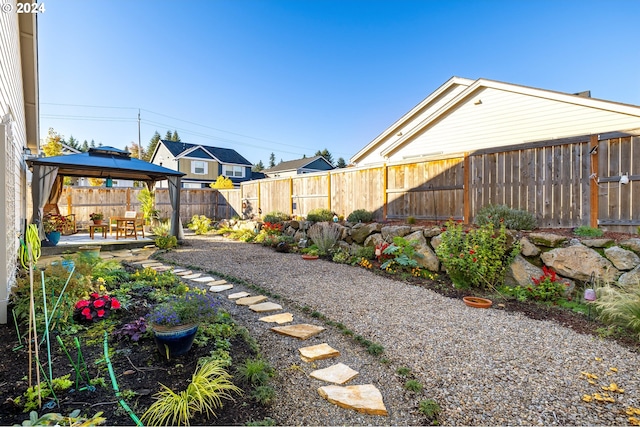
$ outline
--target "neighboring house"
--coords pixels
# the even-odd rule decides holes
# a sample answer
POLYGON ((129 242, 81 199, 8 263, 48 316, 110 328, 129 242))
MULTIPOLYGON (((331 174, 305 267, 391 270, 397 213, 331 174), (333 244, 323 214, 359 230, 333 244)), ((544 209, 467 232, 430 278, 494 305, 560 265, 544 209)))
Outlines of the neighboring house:
MULTIPOLYGON (((19 14, 13 13, 0 13, 0 156, 3 166, 0 198, 4 207, 0 212, 0 228, 6 231, 0 253, 0 324, 7 324, 7 310, 8 296, 15 281, 19 243, 18 236, 24 234, 26 221, 31 212, 31 192, 27 181, 26 150, 36 154, 39 150, 39 122, 37 32, 37 14, 19 14)), ((16 0, 3 1, 13 6, 12 10, 16 11, 16 0)))
POLYGON ((270 178, 279 177, 289 177, 307 173, 320 172, 334 169, 334 166, 323 157, 321 156, 315 156, 313 157, 281 162, 281 163, 271 168, 261 171, 270 178))
POLYGON ((589 93, 571 94, 540 89, 483 79, 473 80, 453 77, 445 83, 353 156, 350 161, 358 166, 403 161, 410 159, 432 158, 490 148, 512 146, 539 141, 620 131, 637 131, 640 127, 640 107, 592 98, 589 93))
MULTIPOLYGON (((174 141, 160 140, 151 158, 150 162, 175 170, 186 173, 182 180, 183 188, 208 188, 211 183, 215 182, 219 175, 223 175, 231 179, 235 186, 252 179, 252 164, 233 149, 229 149, 174 141)), ((159 188, 167 185, 165 181, 158 183, 159 188)))

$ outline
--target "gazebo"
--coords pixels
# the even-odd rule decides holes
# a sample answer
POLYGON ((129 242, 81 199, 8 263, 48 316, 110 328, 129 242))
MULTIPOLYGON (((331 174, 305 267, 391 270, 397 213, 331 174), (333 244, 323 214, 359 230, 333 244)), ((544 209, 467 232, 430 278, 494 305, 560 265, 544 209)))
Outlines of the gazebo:
POLYGON ((31 223, 37 224, 42 234, 42 226, 43 212, 45 204, 57 204, 62 191, 63 180, 64 176, 77 177, 102 178, 108 182, 113 179, 124 179, 144 181, 151 190, 156 181, 168 179, 168 188, 172 211, 170 227, 170 234, 182 240, 184 236, 180 218, 180 197, 181 179, 184 173, 131 157, 129 152, 112 147, 103 146, 95 148, 90 148, 88 152, 76 154, 50 157, 34 158, 27 160, 27 164, 33 169, 32 185, 33 213, 31 223))

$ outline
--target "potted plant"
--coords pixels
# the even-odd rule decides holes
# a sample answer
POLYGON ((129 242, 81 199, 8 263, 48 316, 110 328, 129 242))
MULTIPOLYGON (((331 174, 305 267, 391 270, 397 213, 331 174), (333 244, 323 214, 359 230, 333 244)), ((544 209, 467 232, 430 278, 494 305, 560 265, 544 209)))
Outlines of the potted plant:
POLYGON ((69 220, 65 217, 61 215, 46 215, 43 220, 43 228, 48 241, 53 245, 57 245, 60 239, 61 234, 64 229, 68 224, 69 220))
POLYGON ((191 290, 180 296, 173 296, 167 301, 156 306, 148 316, 147 320, 154 334, 158 350, 169 359, 173 356, 181 355, 189 351, 194 339, 200 322, 211 320, 216 316, 219 303, 213 295, 208 294, 202 290, 191 290))
POLYGON ((308 248, 303 249, 302 252, 303 252, 302 257, 305 260, 315 260, 319 258, 319 251, 315 245, 313 245, 308 248))
POLYGON ((93 221, 94 225, 101 225, 104 218, 104 215, 101 213, 91 213, 90 215, 90 219, 93 221))

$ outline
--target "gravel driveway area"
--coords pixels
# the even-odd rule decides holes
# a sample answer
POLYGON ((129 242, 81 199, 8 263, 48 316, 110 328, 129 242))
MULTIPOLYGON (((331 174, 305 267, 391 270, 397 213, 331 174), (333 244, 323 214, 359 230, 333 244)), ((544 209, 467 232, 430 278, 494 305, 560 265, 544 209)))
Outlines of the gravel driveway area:
MULTIPOLYGON (((162 260, 237 277, 280 296, 275 302, 294 315, 294 323, 308 323, 324 326, 328 329, 306 342, 276 334, 269 330, 272 325, 257 320, 262 316, 225 299, 225 306, 239 323, 246 326, 259 343, 264 356, 278 372, 273 384, 277 392, 272 417, 281 425, 421 425, 427 420, 418 411, 419 401, 433 398, 442 408, 440 423, 450 425, 628 425, 627 407, 640 407, 640 356, 614 343, 578 333, 551 322, 534 320, 497 309, 476 309, 465 306, 461 300, 447 298, 427 289, 382 277, 360 268, 321 260, 305 261, 297 254, 278 253, 262 246, 233 241, 219 236, 188 234, 184 246, 159 256, 162 260), (311 371, 329 366, 340 361, 360 373, 346 385, 373 384, 381 391, 389 416, 371 416, 338 407, 321 398, 316 389, 327 384, 307 376, 311 371), (337 328, 328 325, 301 307, 308 307, 369 340, 385 347, 384 357, 391 362, 386 364, 337 328), (301 362, 298 348, 323 343, 341 351, 341 357, 310 363, 301 362), (582 402, 584 394, 606 393, 601 387, 615 382, 625 393, 612 393, 615 403, 582 402), (405 379, 396 374, 397 367, 408 367, 424 388, 419 394, 404 389, 405 379), (598 375, 594 385, 589 383, 583 372, 598 375)), ((244 290, 256 294, 254 290, 237 285, 225 294, 244 290)))

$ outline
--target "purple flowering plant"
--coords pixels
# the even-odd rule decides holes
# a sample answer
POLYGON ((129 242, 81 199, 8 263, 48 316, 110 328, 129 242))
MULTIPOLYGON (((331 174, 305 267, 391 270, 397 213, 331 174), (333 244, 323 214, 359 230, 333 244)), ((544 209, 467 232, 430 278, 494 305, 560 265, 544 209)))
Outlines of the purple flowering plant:
POLYGON ((168 300, 156 306, 147 317, 147 322, 154 325, 165 326, 174 326, 194 323, 198 323, 212 319, 216 316, 219 305, 219 303, 215 296, 199 290, 191 290, 180 296, 173 296, 168 300))

